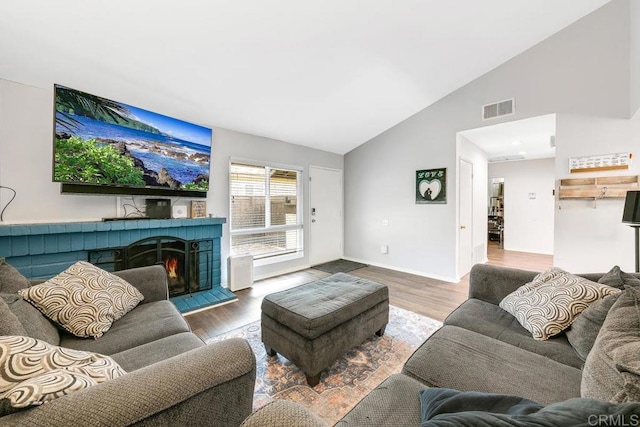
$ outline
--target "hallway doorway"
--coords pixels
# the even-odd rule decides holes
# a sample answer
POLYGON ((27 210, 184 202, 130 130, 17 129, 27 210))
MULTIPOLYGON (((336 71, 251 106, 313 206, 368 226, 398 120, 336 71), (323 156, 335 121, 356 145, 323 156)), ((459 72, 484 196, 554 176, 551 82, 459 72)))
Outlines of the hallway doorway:
POLYGON ((503 248, 512 251, 552 255, 554 250, 555 202, 555 146, 556 114, 551 114, 463 131, 461 135, 485 153, 488 162, 485 219, 487 226, 486 240, 502 243, 503 248))
POLYGON ((488 204, 488 241, 498 241, 500 248, 504 248, 504 178, 489 178, 489 190, 490 192, 488 204))

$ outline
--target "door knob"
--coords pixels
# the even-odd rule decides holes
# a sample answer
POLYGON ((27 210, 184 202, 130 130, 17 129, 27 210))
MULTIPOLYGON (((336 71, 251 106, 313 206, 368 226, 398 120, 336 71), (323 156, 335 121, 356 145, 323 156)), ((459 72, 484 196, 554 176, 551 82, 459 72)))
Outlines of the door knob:
POLYGON ((317 221, 314 219, 312 219, 312 223, 315 223, 317 221))
POLYGON ((465 225, 461 225, 460 228, 461 229, 466 229, 466 226, 465 225))

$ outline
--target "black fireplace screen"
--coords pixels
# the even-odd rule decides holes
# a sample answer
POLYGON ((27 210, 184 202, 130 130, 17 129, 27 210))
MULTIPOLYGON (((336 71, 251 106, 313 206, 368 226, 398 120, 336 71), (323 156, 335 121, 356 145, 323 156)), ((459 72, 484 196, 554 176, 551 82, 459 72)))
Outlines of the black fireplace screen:
POLYGON ((142 239, 124 247, 99 249, 90 251, 88 255, 90 262, 107 270, 116 271, 132 268, 160 264, 164 266, 167 272, 170 296, 177 296, 199 291, 212 289, 212 273, 213 239, 193 240, 187 240, 167 236, 142 239))

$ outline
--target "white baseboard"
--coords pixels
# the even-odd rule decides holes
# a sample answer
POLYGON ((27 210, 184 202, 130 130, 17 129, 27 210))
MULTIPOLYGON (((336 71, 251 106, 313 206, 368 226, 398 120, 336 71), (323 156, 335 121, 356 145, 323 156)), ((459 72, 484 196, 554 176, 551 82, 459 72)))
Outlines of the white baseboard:
POLYGON ((455 278, 436 275, 431 274, 427 274, 423 272, 415 270, 402 268, 395 266, 385 264, 377 263, 350 257, 342 257, 345 259, 350 261, 357 262, 391 270, 402 272, 419 276, 433 279, 448 282, 454 284, 459 283, 459 280, 455 278))

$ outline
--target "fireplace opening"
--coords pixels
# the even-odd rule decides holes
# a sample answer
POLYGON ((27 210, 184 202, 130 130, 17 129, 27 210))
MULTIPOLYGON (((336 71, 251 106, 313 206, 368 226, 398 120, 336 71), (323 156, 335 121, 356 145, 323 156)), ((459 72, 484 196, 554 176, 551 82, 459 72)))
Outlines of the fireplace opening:
POLYGON ((164 264, 167 271, 168 277, 171 279, 178 279, 179 277, 178 271, 180 266, 177 257, 169 256, 165 259, 165 260, 164 264))
POLYGON ((154 237, 137 241, 125 247, 101 249, 89 252, 89 262, 113 271, 159 264, 164 266, 167 273, 169 295, 172 297, 212 289, 212 269, 213 239, 193 240, 185 240, 173 237, 154 237))
POLYGON ((169 290, 171 295, 183 294, 189 292, 186 268, 184 257, 185 258, 184 254, 178 254, 166 253, 170 250, 165 250, 162 256, 164 260, 163 264, 167 273, 169 290))

